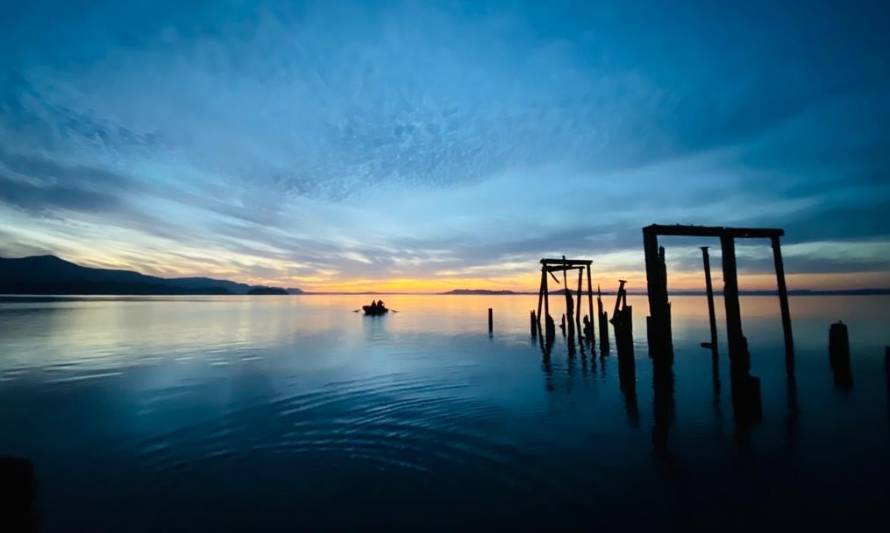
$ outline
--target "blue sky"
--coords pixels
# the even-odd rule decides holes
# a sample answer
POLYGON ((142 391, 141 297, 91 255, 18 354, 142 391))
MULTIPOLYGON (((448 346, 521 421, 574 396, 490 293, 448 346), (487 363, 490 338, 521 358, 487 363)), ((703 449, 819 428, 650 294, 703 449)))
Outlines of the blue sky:
MULTIPOLYGON (((213 274, 240 280, 316 288, 438 288, 462 286, 532 288, 536 259, 553 253, 592 257, 605 284, 619 275, 642 281, 641 227, 654 222, 785 227, 785 254, 792 287, 890 286, 890 126, 890 7, 873 3, 677 2, 84 2, 39 0, 0 7, 0 30, 6 36, 0 66, 0 256, 54 253, 85 264, 131 268, 163 275, 213 274)), ((673 286, 701 285, 697 241, 668 241, 673 286)), ((771 259, 763 246, 742 246, 738 254, 749 287, 770 286, 771 259)))

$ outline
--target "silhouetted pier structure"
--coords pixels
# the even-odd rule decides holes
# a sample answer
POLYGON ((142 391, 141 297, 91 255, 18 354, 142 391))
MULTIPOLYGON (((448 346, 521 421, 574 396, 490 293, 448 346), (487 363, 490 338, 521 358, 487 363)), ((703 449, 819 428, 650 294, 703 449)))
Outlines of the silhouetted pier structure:
POLYGON ((567 259, 564 255, 561 259, 551 258, 540 259, 541 267, 541 277, 537 310, 536 315, 538 332, 541 332, 542 305, 545 326, 543 333, 548 340, 552 340, 553 329, 551 325, 553 321, 550 313, 549 284, 550 277, 558 284, 561 284, 555 273, 562 273, 562 282, 566 304, 566 312, 561 321, 561 326, 568 339, 569 346, 574 349, 575 331, 581 336, 587 336, 592 348, 595 340, 594 330, 592 326, 593 306, 592 278, 590 268, 592 261, 580 259, 567 259), (584 295, 584 289, 583 285, 585 271, 587 285, 586 292, 588 303, 588 320, 584 323, 590 323, 592 327, 582 328, 581 301, 584 295), (568 272, 578 271, 577 288, 577 301, 572 296, 572 290, 569 286, 568 272))
POLYGON ((619 286, 616 296, 616 302, 612 317, 609 321, 613 324, 615 337, 616 347, 619 358, 626 357, 633 357, 632 316, 632 306, 627 305, 627 292, 625 288, 626 280, 619 280, 619 286))
POLYGON ((779 238, 784 235, 783 229, 767 228, 738 228, 714 226, 676 225, 655 225, 643 227, 643 234, 650 314, 647 320, 650 344, 658 348, 655 353, 672 354, 670 307, 668 299, 664 248, 658 245, 658 236, 716 237, 720 239, 722 255, 724 286, 724 297, 730 357, 743 365, 747 355, 743 349, 745 345, 741 322, 735 248, 735 240, 739 238, 770 238, 774 258, 786 350, 789 355, 793 352, 793 345, 788 298, 779 238))
POLYGON ((717 333, 715 308, 711 275, 709 254, 707 246, 700 247, 703 257, 703 263, 706 285, 706 291, 709 315, 709 322, 710 338, 708 343, 702 343, 702 347, 709 347, 715 355, 718 351, 717 340, 717 333))

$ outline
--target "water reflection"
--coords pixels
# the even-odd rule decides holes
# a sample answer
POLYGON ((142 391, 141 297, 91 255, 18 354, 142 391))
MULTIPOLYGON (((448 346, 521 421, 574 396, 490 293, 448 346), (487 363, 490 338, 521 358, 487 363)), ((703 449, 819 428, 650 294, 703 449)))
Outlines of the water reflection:
MULTIPOLYGON (((444 529, 467 525, 542 529, 590 527, 590 517, 640 530, 704 511, 743 518, 755 486, 781 487, 787 508, 757 509, 802 522, 846 494, 863 516, 879 517, 888 489, 890 432, 874 431, 874 422, 890 418, 890 375, 881 360, 890 300, 792 299, 797 354, 793 373, 783 363, 783 339, 775 298, 742 298, 743 316, 751 347, 751 369, 761 380, 763 422, 733 425, 733 432, 722 432, 723 414, 737 405, 723 384, 733 385, 730 366, 698 347, 708 330, 707 310, 701 298, 673 298, 675 363, 663 369, 644 356, 645 323, 633 325, 634 350, 611 357, 577 338, 573 354, 562 337, 530 339, 528 316, 536 297, 387 297, 387 304, 401 311, 381 318, 351 313, 358 303, 350 297, 29 300, 0 303, 0 454, 28 457, 35 462, 46 530, 153 530, 166 523, 201 524, 201 529, 366 528, 386 522, 391 527, 421 528, 434 517, 444 529), (841 312, 851 329, 856 390, 836 396, 826 356, 825 329, 841 312), (109 517, 96 517, 87 511, 97 499, 109 502, 109 517), (498 318, 492 337, 488 337, 485 310, 491 306, 498 318), (809 514, 789 514, 797 502, 806 502, 809 514), (640 502, 671 502, 638 513, 640 502)), ((628 296, 628 304, 645 310, 645 298, 628 296)))

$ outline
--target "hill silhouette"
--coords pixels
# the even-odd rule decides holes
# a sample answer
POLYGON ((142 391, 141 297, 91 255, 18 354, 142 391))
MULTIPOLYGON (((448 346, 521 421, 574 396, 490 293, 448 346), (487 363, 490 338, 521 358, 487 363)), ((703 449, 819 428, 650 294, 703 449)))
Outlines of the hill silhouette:
POLYGON ((249 285, 230 281, 202 277, 164 278, 146 275, 133 271, 84 267, 51 255, 18 258, 0 258, 0 294, 70 294, 93 295, 169 295, 173 294, 194 295, 249 294, 252 288, 256 294, 285 294, 283 289, 264 288, 257 290, 249 285))

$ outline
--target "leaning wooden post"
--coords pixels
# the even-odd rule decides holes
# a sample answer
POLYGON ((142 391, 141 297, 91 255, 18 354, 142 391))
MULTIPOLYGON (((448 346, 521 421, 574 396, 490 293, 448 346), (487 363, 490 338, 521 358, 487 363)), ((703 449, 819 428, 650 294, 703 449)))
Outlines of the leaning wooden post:
POLYGON ((492 308, 488 308, 488 329, 489 333, 493 332, 493 310, 492 308))
MULTIPOLYGON (((786 283, 782 254, 778 234, 771 237, 776 277, 777 275, 778 295, 779 296, 786 353, 789 358, 793 355, 793 341, 786 283)), ((792 358, 789 363, 794 360, 792 358)))
POLYGON ((710 329, 710 346, 713 351, 717 352, 717 332, 714 300, 710 266, 709 254, 707 246, 701 247, 703 257, 703 261, 705 277, 710 329))
POLYGON ((591 269, 589 263, 586 267, 587 279, 587 286, 589 314, 588 314, 590 322, 590 337, 589 341, 592 348, 595 341, 595 335, 593 307, 593 297, 592 290, 591 269))
POLYGON ((724 283, 724 300, 731 365, 734 371, 746 375, 749 370, 749 363, 746 344, 742 330, 739 299, 734 237, 725 232, 720 235, 722 255, 722 263, 724 283))

